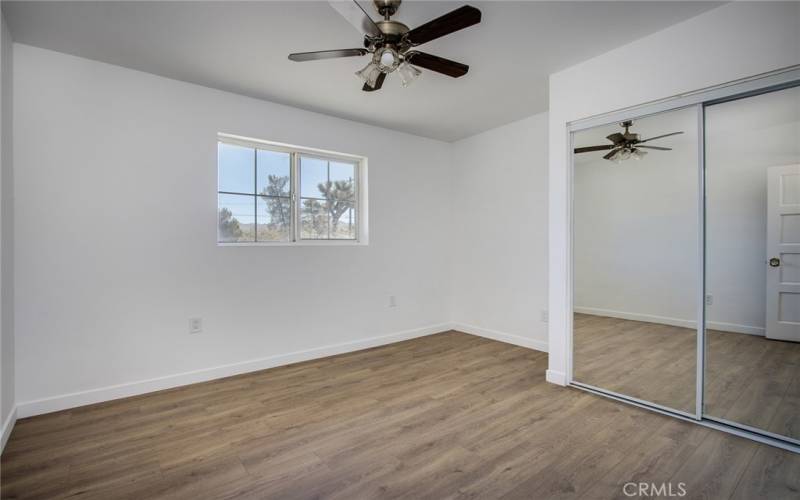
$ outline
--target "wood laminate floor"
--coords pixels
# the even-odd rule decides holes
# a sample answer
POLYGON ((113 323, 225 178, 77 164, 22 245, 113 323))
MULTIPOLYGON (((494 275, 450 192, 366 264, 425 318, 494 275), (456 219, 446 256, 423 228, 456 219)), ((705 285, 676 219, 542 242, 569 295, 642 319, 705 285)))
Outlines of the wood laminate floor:
POLYGON ((685 483, 686 498, 723 499, 780 499, 800 496, 800 456, 573 389, 545 383, 546 354, 456 332, 448 332, 382 347, 18 421, 2 456, 2 498, 182 499, 215 498, 335 499, 412 498, 624 499, 625 482, 685 483))
MULTIPOLYGON (((691 413, 695 412, 697 336, 695 330, 666 325, 576 313, 574 321, 574 380, 691 413)), ((769 340, 760 336, 708 330, 707 337, 704 414, 800 440, 800 343, 769 340)))

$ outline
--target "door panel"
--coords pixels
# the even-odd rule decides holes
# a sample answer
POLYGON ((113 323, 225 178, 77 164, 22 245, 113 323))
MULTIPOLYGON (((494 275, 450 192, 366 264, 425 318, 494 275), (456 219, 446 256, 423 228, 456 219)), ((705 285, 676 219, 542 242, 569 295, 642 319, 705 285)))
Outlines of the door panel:
POLYGON ((780 193, 781 191, 780 203, 782 206, 791 205, 800 205, 800 174, 793 172, 789 172, 780 175, 780 193))
POLYGON ((780 214, 780 243, 787 244, 800 244, 800 214, 790 213, 792 214, 780 214))
POLYGON ((769 265, 767 269, 766 292, 767 313, 766 322, 766 338, 800 342, 800 265, 800 192, 800 165, 773 166, 767 169, 768 202, 767 207, 767 251, 769 265))
POLYGON ((785 325, 790 329, 800 327, 800 292, 779 292, 779 304, 777 317, 779 323, 793 323, 790 325, 785 325))
POLYGON ((780 253, 781 264, 779 269, 780 275, 780 284, 785 285, 789 285, 800 284, 800 252, 796 253, 787 253, 780 253))

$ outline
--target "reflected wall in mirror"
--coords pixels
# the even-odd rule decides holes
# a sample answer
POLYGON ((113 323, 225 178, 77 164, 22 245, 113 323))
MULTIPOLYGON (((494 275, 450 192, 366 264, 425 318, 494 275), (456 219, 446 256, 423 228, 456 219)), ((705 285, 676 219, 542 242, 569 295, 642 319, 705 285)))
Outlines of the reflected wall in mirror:
POLYGON ((696 408, 696 376, 699 261, 698 222, 698 193, 699 185, 697 108, 688 108, 632 120, 628 127, 612 124, 574 133, 574 188, 573 199, 574 249, 574 280, 573 381, 695 415, 696 408))
POLYGON ((800 86, 709 106, 706 110, 706 293, 706 367, 704 391, 704 414, 708 417, 743 425, 800 442, 800 86))

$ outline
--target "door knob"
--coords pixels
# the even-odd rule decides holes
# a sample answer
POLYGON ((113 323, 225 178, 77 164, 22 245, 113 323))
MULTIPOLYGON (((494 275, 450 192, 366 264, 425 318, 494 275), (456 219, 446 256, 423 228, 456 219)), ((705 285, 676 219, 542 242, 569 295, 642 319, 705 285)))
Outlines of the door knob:
POLYGON ((769 265, 772 267, 779 267, 781 263, 781 260, 778 258, 774 257, 769 260, 769 265))

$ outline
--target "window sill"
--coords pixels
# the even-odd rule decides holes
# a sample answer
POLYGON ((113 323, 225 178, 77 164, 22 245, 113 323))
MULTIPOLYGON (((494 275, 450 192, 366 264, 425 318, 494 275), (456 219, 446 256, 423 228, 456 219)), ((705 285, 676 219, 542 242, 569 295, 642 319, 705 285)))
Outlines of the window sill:
POLYGON ((217 247, 276 247, 309 246, 368 246, 368 242, 364 241, 352 240, 303 240, 292 242, 285 241, 275 242, 217 242, 217 247))

